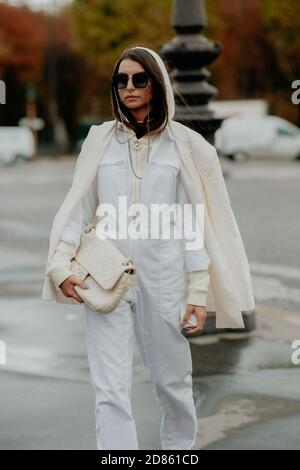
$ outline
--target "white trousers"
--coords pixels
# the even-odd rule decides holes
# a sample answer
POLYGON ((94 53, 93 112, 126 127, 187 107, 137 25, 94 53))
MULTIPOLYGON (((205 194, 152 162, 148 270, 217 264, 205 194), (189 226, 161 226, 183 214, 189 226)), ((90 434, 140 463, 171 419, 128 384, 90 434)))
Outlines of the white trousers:
POLYGON ((182 271, 176 266, 164 273, 164 279, 157 275, 157 271, 143 269, 148 253, 152 255, 151 263, 170 255, 169 241, 156 242, 156 255, 151 242, 138 244, 135 240, 135 251, 142 250, 144 256, 136 256, 136 264, 138 275, 134 283, 115 310, 106 314, 96 312, 85 304, 87 335, 87 349, 91 380, 96 397, 95 410, 97 449, 139 449, 135 421, 132 414, 131 401, 133 349, 134 334, 144 364, 149 374, 155 396, 159 404, 162 416, 160 434, 162 449, 193 449, 197 433, 197 419, 192 386, 192 361, 189 341, 181 332, 181 316, 182 312, 180 302, 185 286, 182 271))
MULTIPOLYGON (((185 264, 187 260, 190 270, 202 269, 203 257, 202 252, 184 252, 181 239, 134 239, 127 238, 112 240, 125 255, 132 257, 137 270, 137 276, 133 285, 114 311, 106 314, 97 313, 85 304, 87 335, 87 348, 91 379, 96 397, 95 409, 97 444, 97 449, 139 449, 135 421, 132 414, 131 401, 132 372, 134 335, 144 364, 148 372, 162 415, 160 434, 162 449, 193 449, 197 433, 197 419, 192 386, 192 361, 189 341, 181 332, 181 316, 185 306, 187 282, 185 274, 185 264)), ((150 159, 141 186, 141 202, 150 207, 150 203, 164 203, 171 204, 176 202, 177 180, 179 164, 175 149, 164 133, 151 151, 150 159)), ((100 163, 98 191, 100 191, 99 200, 103 203, 111 203, 118 209, 118 196, 127 195, 130 202, 131 188, 131 170, 129 164, 129 156, 125 154, 123 145, 112 139, 110 146, 100 163)), ((186 196, 180 199, 181 203, 186 203, 186 196)))

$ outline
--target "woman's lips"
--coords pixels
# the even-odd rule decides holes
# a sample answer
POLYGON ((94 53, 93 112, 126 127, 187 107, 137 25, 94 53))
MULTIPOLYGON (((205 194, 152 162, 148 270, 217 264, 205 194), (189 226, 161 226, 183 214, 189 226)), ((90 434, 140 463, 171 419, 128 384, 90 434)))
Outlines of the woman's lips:
POLYGON ((125 99, 137 99, 137 97, 130 96, 125 99))

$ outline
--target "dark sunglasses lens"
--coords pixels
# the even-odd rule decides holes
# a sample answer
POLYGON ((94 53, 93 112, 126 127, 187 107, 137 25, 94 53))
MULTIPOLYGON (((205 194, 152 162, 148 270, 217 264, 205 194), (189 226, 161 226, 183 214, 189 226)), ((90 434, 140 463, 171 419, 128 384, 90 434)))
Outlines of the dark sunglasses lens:
MULTIPOLYGON (((147 74, 143 72, 139 72, 141 73, 137 73, 132 76, 133 83, 136 88, 143 88, 147 86, 148 85, 148 81, 149 79, 147 74)), ((128 82, 128 78, 127 74, 115 74, 113 77, 113 83, 116 88, 121 89, 126 88, 128 82)))
POLYGON ((117 87, 119 89, 125 88, 127 85, 128 78, 126 74, 118 74, 113 77, 113 82, 116 88, 117 87))
POLYGON ((148 76, 146 73, 142 72, 134 75, 133 76, 133 82, 135 87, 138 88, 143 88, 147 86, 148 84, 148 76))

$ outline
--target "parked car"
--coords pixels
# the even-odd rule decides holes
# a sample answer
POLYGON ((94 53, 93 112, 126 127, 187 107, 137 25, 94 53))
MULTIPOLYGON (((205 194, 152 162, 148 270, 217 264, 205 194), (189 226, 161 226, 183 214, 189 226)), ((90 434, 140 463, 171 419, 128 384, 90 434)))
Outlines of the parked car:
POLYGON ((18 159, 28 159, 32 158, 35 154, 35 144, 33 135, 30 129, 25 127, 11 126, 0 126, 0 164, 9 164, 14 162, 18 159))
POLYGON ((215 145, 220 155, 227 157, 234 160, 259 159, 293 159, 300 160, 300 130, 298 127, 284 119, 276 116, 266 115, 267 116, 248 117, 244 116, 236 117, 231 117, 224 120, 220 128, 216 132, 215 145))

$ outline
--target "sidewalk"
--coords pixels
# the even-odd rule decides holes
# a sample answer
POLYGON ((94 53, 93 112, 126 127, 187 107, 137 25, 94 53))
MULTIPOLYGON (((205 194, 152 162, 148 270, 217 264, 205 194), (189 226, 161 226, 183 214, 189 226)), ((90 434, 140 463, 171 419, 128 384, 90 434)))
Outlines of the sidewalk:
POLYGON ((295 350, 290 347, 294 339, 300 339, 300 323, 299 312, 285 311, 258 304, 256 312, 257 329, 249 333, 236 334, 231 333, 190 339, 194 368, 194 392, 197 399, 199 422, 199 430, 197 448, 210 449, 300 449, 299 423, 300 419, 300 365, 292 364, 291 355, 295 350))
MULTIPOLYGON (((94 423, 94 393, 91 387, 86 352, 85 321, 81 306, 62 305, 31 298, 13 300, 8 298, 0 301, 1 320, 0 329, 0 339, 6 342, 6 365, 0 365, 1 382, 0 395, 2 414, 2 428, 0 440, 0 449, 96 449, 96 443, 94 423)), ((135 345, 132 399, 133 412, 136 419, 137 430, 141 449, 160 449, 159 429, 160 425, 160 411, 152 391, 152 387, 135 345)))
MULTIPOLYGON (((227 333, 190 338, 194 369, 194 394, 199 420, 199 432, 196 449, 300 449, 299 425, 300 409, 299 365, 291 364, 291 342, 300 336, 299 318, 296 312, 283 312, 260 305, 257 309, 257 329, 249 333, 227 333)), ((0 338, 7 343, 7 365, 0 365, 2 386, 0 393, 3 425, 0 442, 0 449, 95 449, 94 416, 94 396, 89 380, 89 374, 85 350, 85 326, 81 306, 77 307, 44 302, 38 299, 1 300, 1 317, 0 338)), ((135 347, 132 403, 141 449, 160 449, 159 429, 160 425, 160 411, 152 391, 152 386, 135 347)))

